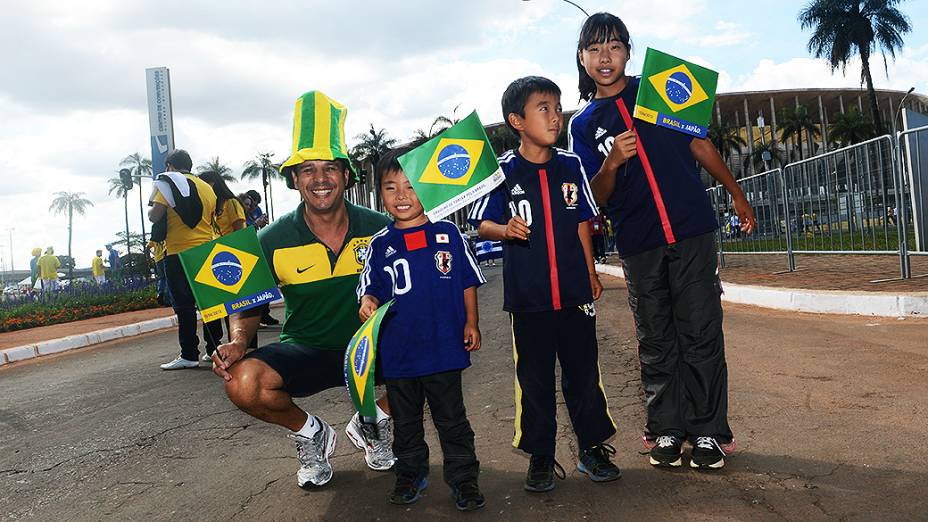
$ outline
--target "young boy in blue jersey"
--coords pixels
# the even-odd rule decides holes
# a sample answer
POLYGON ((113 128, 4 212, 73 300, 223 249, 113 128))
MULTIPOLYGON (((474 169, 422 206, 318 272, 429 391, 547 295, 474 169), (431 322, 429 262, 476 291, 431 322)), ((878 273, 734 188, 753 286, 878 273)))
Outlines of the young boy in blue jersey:
POLYGON ((477 484, 479 464, 475 454, 474 435, 467 418, 462 391, 462 370, 470 366, 470 352, 479 350, 481 341, 478 325, 477 287, 485 282, 476 260, 455 224, 444 220, 433 223, 429 221, 397 158, 412 149, 404 147, 390 152, 381 159, 376 168, 384 208, 394 217, 394 222, 372 237, 367 259, 359 281, 360 316, 364 321, 384 302, 395 299, 381 329, 378 353, 394 422, 395 488, 389 499, 394 504, 409 504, 416 501, 427 484, 429 449, 424 439, 423 424, 423 406, 426 399, 441 443, 444 460, 443 479, 450 485, 457 509, 468 512, 486 504, 477 484))
POLYGON ((734 438, 727 419, 727 367, 725 362, 719 278, 714 238, 718 223, 700 178, 697 162, 731 193, 742 231, 750 233, 754 226, 754 214, 743 193, 711 142, 631 118, 641 78, 624 75, 631 45, 628 30, 620 19, 605 12, 588 17, 581 31, 576 54, 581 97, 589 102, 574 114, 569 124, 569 148, 581 158, 597 202, 604 206, 613 224, 617 247, 623 262, 630 306, 636 321, 642 382, 647 401, 647 422, 643 439, 650 452, 650 464, 662 467, 680 467, 685 440, 693 445, 690 466, 699 469, 723 468, 725 456, 734 450, 734 438))
POLYGON ((599 298, 603 289, 594 268, 589 220, 598 213, 578 156, 553 147, 561 131, 563 119, 558 85, 545 78, 532 76, 513 81, 502 96, 504 122, 520 137, 520 146, 498 158, 507 182, 476 202, 468 217, 482 238, 503 241, 504 308, 511 316, 515 370, 516 404, 514 446, 531 455, 524 487, 529 492, 543 492, 553 490, 555 474, 564 479, 563 468, 555 461, 556 410, 555 361, 560 360, 563 392, 580 450, 577 469, 596 482, 616 481, 622 474, 609 458, 616 450, 604 442, 617 432, 608 410, 599 372, 594 300, 599 298))

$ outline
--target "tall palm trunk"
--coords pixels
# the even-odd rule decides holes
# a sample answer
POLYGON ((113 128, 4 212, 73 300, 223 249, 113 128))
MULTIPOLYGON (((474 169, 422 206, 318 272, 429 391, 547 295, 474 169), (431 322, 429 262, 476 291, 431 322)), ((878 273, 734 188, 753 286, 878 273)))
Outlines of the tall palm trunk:
POLYGON ((883 135, 883 129, 882 122, 878 107, 877 100, 870 69, 869 62, 869 53, 866 51, 867 47, 858 45, 861 51, 862 73, 867 87, 871 116, 877 135, 883 135))
POLYGON ((140 213, 140 220, 142 232, 142 249, 143 253, 148 251, 147 243, 145 239, 146 234, 145 223, 145 218, 142 189, 141 177, 140 175, 138 184, 139 186, 139 191, 140 213))
POLYGON ((69 204, 68 211, 69 224, 68 227, 68 256, 71 261, 69 264, 69 280, 73 278, 73 267, 74 265, 72 253, 72 237, 73 215, 73 209, 69 204))

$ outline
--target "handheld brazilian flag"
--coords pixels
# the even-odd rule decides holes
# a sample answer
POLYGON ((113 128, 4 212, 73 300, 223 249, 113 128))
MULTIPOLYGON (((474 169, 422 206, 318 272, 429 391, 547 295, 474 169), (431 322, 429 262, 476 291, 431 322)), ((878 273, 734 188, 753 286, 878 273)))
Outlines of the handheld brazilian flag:
POLYGON ((648 48, 646 54, 633 117, 661 126, 702 138, 706 137, 714 105, 718 76, 716 72, 656 50, 648 48))
POLYGON ((485 132, 476 112, 472 112, 469 116, 425 143, 397 158, 424 208, 429 219, 434 222, 469 204, 491 191, 505 179, 485 132))
POLYGON ((274 280, 253 227, 248 227, 182 252, 179 257, 199 309, 205 323, 282 298, 281 294, 274 280))
POLYGON ((391 299, 376 310, 362 325, 352 338, 345 352, 344 369, 346 385, 351 399, 363 422, 370 424, 376 424, 376 397, 374 392, 376 351, 381 322, 394 301, 391 299))

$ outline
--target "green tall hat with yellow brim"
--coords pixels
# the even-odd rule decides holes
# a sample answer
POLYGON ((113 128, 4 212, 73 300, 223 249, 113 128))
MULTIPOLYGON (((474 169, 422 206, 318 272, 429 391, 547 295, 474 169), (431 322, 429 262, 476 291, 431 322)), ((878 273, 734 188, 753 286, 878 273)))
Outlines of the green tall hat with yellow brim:
POLYGON ((289 188, 294 188, 290 172, 294 166, 308 160, 327 160, 344 159, 348 165, 350 173, 347 187, 359 181, 348 154, 344 130, 347 108, 329 97, 320 91, 314 90, 301 95, 295 102, 292 154, 281 166, 281 172, 289 188))

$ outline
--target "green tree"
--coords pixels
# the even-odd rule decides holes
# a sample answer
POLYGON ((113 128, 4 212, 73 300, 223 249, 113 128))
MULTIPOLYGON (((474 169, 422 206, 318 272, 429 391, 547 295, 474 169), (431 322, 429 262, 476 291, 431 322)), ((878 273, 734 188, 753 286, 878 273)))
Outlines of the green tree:
POLYGON ((842 147, 847 146, 867 140, 876 136, 875 128, 870 120, 860 112, 856 106, 851 106, 849 110, 843 114, 837 115, 833 124, 829 126, 829 138, 833 143, 842 147))
MULTIPOLYGON (((55 197, 50 205, 49 210, 54 214, 62 214, 66 213, 68 217, 68 256, 72 258, 72 238, 73 214, 85 215, 86 208, 94 205, 91 201, 83 197, 85 193, 81 192, 71 193, 62 191, 54 193, 55 197)), ((73 277, 73 264, 69 269, 69 278, 73 277)))
POLYGON ((902 0, 813 0, 800 11, 798 19, 803 29, 811 28, 813 32, 807 47, 814 56, 827 59, 833 71, 840 66, 843 73, 850 58, 859 54, 861 61, 861 83, 866 85, 869 97, 871 119, 874 123, 877 134, 883 134, 883 127, 878 107, 870 66, 870 57, 877 50, 882 55, 886 72, 888 77, 887 52, 894 60, 896 51, 903 47, 902 35, 911 31, 912 27, 907 16, 896 8, 902 0))
POLYGON ((741 151, 747 144, 747 143, 740 133, 740 129, 729 125, 724 121, 720 124, 714 121, 709 123, 708 134, 708 138, 715 146, 724 160, 728 161, 732 155, 733 150, 741 151))
POLYGON ((217 172, 221 177, 221 178, 227 182, 236 182, 237 180, 234 176, 231 168, 220 161, 218 156, 216 156, 196 167, 197 174, 212 171, 217 172))
POLYGON ((519 138, 505 125, 498 125, 487 129, 487 136, 493 149, 495 154, 498 156, 511 149, 519 147, 519 138))
MULTIPOLYGON (((124 184, 121 178, 117 176, 108 180, 109 186, 108 193, 124 199, 125 232, 125 236, 129 237, 128 207, 128 193, 130 189, 127 185, 124 184)), ((128 241, 126 244, 128 254, 130 251, 128 241)))
POLYGON ((806 107, 801 105, 793 108, 784 108, 780 113, 778 120, 779 125, 780 141, 786 143, 793 139, 794 153, 798 150, 799 160, 804 159, 802 148, 802 144, 803 132, 809 139, 809 150, 812 151, 812 140, 819 137, 820 133, 819 127, 812 119, 806 107))
POLYGON ((762 142, 759 140, 755 140, 752 152, 742 160, 745 168, 752 164, 757 173, 763 172, 769 168, 776 168, 784 166, 783 155, 783 151, 778 144, 771 142, 762 142), (764 152, 769 153, 769 158, 766 165, 764 161, 764 152))
MULTIPOLYGON (((129 168, 131 175, 135 177, 138 184, 139 192, 139 201, 140 223, 143 239, 146 233, 145 228, 145 222, 146 218, 142 182, 142 177, 152 177, 153 171, 151 160, 142 156, 137 152, 127 156, 120 162, 119 166, 129 168)), ((145 250, 148 250, 146 245, 145 250)))
POLYGON ((255 158, 247 161, 244 165, 240 177, 249 180, 260 179, 263 187, 265 205, 270 215, 273 220, 273 205, 271 200, 268 196, 270 191, 272 197, 272 191, 271 182, 273 178, 281 176, 279 166, 273 163, 272 159, 275 154, 272 152, 257 153, 255 158))
POLYGON ((355 139, 358 143, 352 148, 350 155, 353 160, 360 166, 365 160, 370 163, 372 169, 375 167, 380 158, 390 150, 396 143, 396 139, 388 138, 386 129, 377 130, 371 122, 368 132, 356 135, 355 139))

